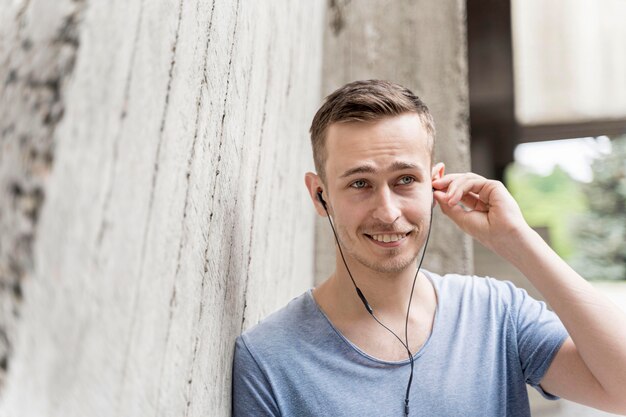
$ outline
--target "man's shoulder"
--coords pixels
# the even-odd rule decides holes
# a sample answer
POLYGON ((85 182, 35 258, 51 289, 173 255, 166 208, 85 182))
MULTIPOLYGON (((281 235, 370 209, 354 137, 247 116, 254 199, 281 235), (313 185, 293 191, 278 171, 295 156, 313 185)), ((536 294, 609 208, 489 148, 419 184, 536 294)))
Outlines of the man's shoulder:
POLYGON ((300 340, 307 337, 307 333, 310 333, 319 319, 314 300, 309 290, 292 299, 289 303, 260 321, 260 322, 244 332, 238 338, 239 343, 244 343, 249 350, 258 352, 279 351, 283 348, 292 349, 295 344, 300 340))
POLYGON ((496 300, 503 303, 508 304, 515 301, 515 299, 526 293, 525 290, 518 288, 510 281, 506 280, 502 280, 487 276, 467 275, 455 273, 450 273, 443 275, 431 273, 429 275, 439 295, 448 298, 453 298, 462 299, 467 301, 474 300, 481 302, 485 299, 496 300))

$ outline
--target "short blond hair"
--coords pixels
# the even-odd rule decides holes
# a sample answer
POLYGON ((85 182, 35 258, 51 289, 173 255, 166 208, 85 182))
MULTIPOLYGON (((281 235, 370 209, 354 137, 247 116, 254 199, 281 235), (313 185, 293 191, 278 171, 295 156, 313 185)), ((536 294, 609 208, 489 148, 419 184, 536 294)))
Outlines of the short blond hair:
POLYGON ((436 132, 433 118, 428 108, 422 100, 407 88, 395 83, 381 80, 363 80, 349 83, 338 89, 325 98, 324 102, 315 115, 310 128, 311 140, 315 167, 318 174, 325 182, 325 163, 327 158, 326 139, 328 128, 332 123, 372 121, 391 116, 396 116, 406 113, 416 113, 419 117, 428 136, 427 146, 432 157, 436 132))

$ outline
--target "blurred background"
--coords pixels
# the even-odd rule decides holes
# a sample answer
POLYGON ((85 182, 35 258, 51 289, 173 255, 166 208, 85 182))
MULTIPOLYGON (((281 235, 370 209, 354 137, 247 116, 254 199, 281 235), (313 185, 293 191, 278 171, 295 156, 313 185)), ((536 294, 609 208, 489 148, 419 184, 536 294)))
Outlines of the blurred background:
MULTIPOLYGON (((624 0, 509 0, 327 0, 295 1, 169 0, 98 2, 87 0, 0 0, 0 417, 60 416, 229 415, 233 342, 237 335, 329 275, 334 267, 334 244, 324 219, 317 219, 301 178, 313 166, 307 129, 322 99, 339 86, 356 79, 381 78, 404 84, 425 100, 437 124, 436 160, 445 161, 448 172, 472 171, 503 181, 518 201, 527 220, 567 262, 626 310, 626 29, 624 0)), ((425 267, 436 272, 472 273, 511 280, 541 300, 541 296, 516 270, 459 231, 441 215, 436 215, 425 267)), ((608 416, 568 401, 546 401, 530 389, 534 417, 608 416)))
MULTIPOLYGON (((594 2, 585 0, 544 2, 532 0, 503 2, 471 1, 467 1, 470 116, 472 169, 486 176, 501 179, 518 202, 528 223, 535 228, 561 257, 626 311, 626 28, 619 23, 620 16, 626 16, 626 3, 619 1, 594 2)), ((535 297, 541 299, 541 295, 527 284, 520 273, 476 242, 474 248, 476 274, 509 279, 526 288, 535 297)), ((549 402, 530 389, 534 416, 596 416, 609 415, 567 401, 549 402)))

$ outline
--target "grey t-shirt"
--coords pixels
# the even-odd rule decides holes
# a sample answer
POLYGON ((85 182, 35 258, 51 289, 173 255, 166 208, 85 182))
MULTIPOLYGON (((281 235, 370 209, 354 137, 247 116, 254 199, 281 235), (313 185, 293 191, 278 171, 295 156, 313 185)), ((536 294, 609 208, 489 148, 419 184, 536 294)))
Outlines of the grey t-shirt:
MULTIPOLYGON (((486 278, 451 275, 442 276, 424 271, 435 287, 438 302, 431 335, 414 357, 415 368, 410 398, 410 416, 482 416, 531 416, 525 383, 537 388, 547 399, 558 398, 542 391, 539 384, 554 356, 568 335, 558 318, 546 306, 509 282, 486 278)), ((336 329, 321 310, 309 290, 241 335, 236 342, 233 369, 233 416, 403 416, 405 392, 410 371, 409 359, 396 362, 379 360, 360 350, 336 329)))

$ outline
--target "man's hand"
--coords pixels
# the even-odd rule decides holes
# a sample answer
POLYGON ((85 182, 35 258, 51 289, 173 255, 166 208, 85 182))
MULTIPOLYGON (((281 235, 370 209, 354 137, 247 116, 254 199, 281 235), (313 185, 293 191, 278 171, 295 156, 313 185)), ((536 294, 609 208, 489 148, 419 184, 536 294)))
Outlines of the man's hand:
POLYGON ((526 231, 528 227, 516 202, 501 182, 487 179, 473 173, 465 173, 463 174, 449 174, 433 181, 432 185, 435 190, 434 195, 443 212, 455 222, 461 229, 475 238, 487 247, 497 252, 502 245, 518 237, 520 233, 526 231))
POLYGON ((623 393, 626 382, 626 315, 610 301, 567 265, 526 223, 516 202, 500 182, 489 180, 472 173, 446 175, 433 181, 434 195, 443 212, 463 230, 506 259, 519 269, 540 292, 552 307, 572 337, 563 344, 541 382, 543 389, 555 395, 610 412, 626 415, 626 398, 623 393))

